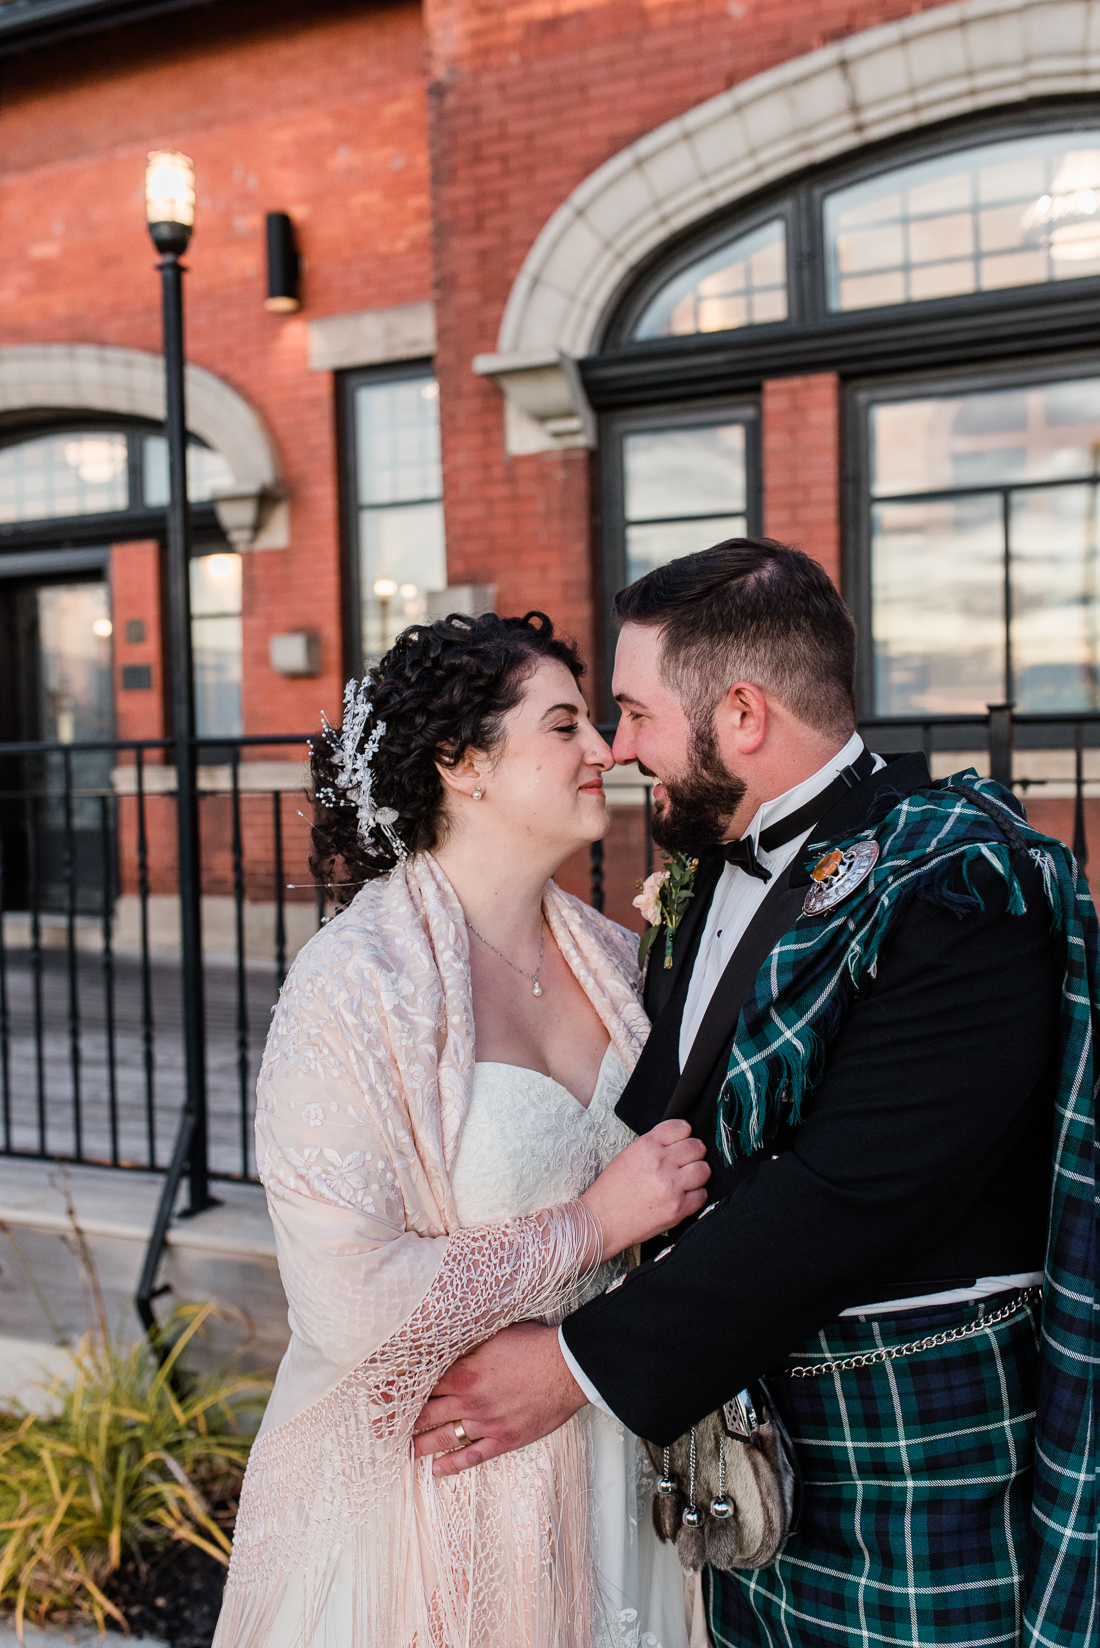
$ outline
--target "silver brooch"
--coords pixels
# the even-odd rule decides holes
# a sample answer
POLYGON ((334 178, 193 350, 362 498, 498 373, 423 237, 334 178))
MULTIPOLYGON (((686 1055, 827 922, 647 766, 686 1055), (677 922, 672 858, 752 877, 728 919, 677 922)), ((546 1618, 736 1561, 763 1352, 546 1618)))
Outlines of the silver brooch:
POLYGON ((863 882, 871 872, 879 857, 879 845, 873 840, 859 842, 846 850, 834 849, 822 856, 811 872, 811 885, 803 903, 803 914, 816 915, 832 908, 863 882))

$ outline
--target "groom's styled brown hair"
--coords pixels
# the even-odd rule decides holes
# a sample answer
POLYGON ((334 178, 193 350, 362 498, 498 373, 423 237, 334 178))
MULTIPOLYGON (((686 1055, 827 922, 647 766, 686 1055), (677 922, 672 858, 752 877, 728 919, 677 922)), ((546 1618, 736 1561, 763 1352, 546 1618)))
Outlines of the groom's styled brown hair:
POLYGON ((614 621, 661 628, 660 672, 695 724, 708 718, 735 680, 747 680, 778 698, 801 722, 831 735, 848 737, 856 723, 854 688, 856 633, 853 617, 826 572, 806 554, 766 538, 735 538, 660 566, 617 594, 612 607, 614 621))

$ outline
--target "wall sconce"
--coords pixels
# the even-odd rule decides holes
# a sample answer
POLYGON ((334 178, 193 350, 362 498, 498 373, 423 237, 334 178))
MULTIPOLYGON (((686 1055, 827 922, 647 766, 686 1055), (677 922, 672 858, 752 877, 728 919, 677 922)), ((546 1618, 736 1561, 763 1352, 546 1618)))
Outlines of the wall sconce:
POLYGON ((286 212, 269 212, 266 217, 267 255, 267 295, 264 306, 269 312, 290 313, 299 310, 300 260, 296 244, 293 223, 286 212))
POLYGON ((219 524, 228 541, 237 549, 247 549, 253 544, 259 531, 273 504, 278 501, 277 494, 263 486, 250 486, 214 494, 212 498, 219 524))

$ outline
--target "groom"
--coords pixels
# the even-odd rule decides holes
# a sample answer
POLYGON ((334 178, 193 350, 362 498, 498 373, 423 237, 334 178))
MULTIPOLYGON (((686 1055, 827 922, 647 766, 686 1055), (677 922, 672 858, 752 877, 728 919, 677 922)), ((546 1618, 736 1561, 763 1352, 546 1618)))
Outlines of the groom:
MULTIPOLYGON (((654 839, 668 851, 699 856, 692 897, 674 935, 668 970, 663 933, 651 951, 644 1001, 654 1027, 617 1111, 638 1133, 669 1116, 686 1117, 709 1150, 711 1207, 613 1290, 574 1313, 559 1331, 531 1324, 506 1331, 454 1366, 425 1408, 418 1452, 441 1452, 434 1471, 446 1475, 543 1436, 592 1401, 650 1440, 667 1444, 761 1375, 795 1443, 806 1485, 801 1525, 772 1566, 755 1573, 705 1571, 708 1626, 717 1648, 835 1648, 848 1642, 950 1645, 1019 1641, 1030 1508, 1037 1371, 1035 1287, 1042 1282, 1059 1076, 1059 1007, 1065 957, 1037 844, 1006 795, 988 786, 968 809, 962 879, 924 872, 962 813, 917 754, 878 758, 855 732, 853 619, 825 573, 808 557, 765 539, 736 539, 655 570, 616 597, 615 697, 623 710, 613 753, 654 777, 654 839), (895 906, 882 894, 882 944, 853 989, 851 955, 814 982, 825 1013, 802 1039, 823 1049, 812 1079, 786 1084, 762 1120, 731 1112, 727 1076, 756 1000, 762 1045, 782 1056, 781 959, 812 887, 831 908, 866 898, 871 885, 827 851, 909 812, 917 896, 895 906), (918 840, 920 819, 938 806, 945 823, 918 840), (792 1377, 790 1366, 827 1365, 821 1376, 792 1377), (473 1445, 455 1450, 455 1421, 473 1445)), ((1048 1642, 1089 1641, 1096 1553, 1050 1582, 1073 1591, 1048 1642)), ((812 946, 837 924, 801 923, 812 946)), ((1065 1470, 1095 1443, 1066 1442, 1065 1470)))

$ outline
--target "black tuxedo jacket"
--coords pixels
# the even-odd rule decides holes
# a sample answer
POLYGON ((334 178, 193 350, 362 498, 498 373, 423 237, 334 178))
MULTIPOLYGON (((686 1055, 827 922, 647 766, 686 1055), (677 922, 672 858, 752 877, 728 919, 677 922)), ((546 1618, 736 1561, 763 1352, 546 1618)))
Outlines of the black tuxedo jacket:
MULTIPOLYGON (((971 877, 984 907, 960 918, 917 898, 881 955, 876 979, 869 982, 828 1052, 825 1071, 797 1130, 784 1127, 750 1160, 728 1166, 715 1147, 716 1105, 743 1000, 769 950, 798 916, 810 876, 801 856, 770 890, 717 986, 682 1073, 678 1063, 679 1032, 688 982, 723 861, 705 860, 676 938, 672 970, 651 961, 645 998, 654 1027, 617 1111, 638 1132, 669 1115, 685 1116, 708 1148, 711 1211, 679 1231, 670 1251, 645 1260, 622 1285, 568 1317, 563 1332, 571 1353, 619 1417, 637 1433, 664 1444, 772 1367, 846 1307, 940 1290, 975 1278, 1043 1269, 1055 1089, 1061 961, 1038 871, 1022 852, 1013 861, 1027 901, 1026 915, 1008 916, 1006 884, 984 863, 971 877)), ((863 828, 871 803, 883 788, 908 795, 930 781, 922 755, 897 757, 846 795, 811 832, 815 848, 863 828)))

